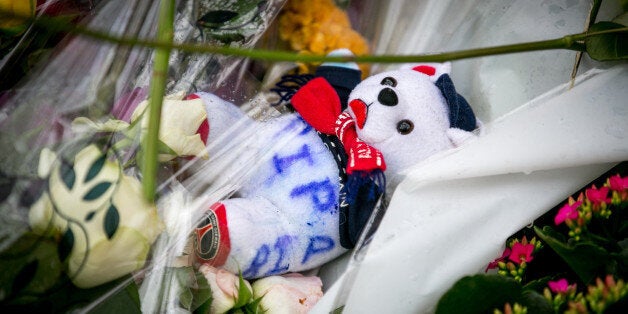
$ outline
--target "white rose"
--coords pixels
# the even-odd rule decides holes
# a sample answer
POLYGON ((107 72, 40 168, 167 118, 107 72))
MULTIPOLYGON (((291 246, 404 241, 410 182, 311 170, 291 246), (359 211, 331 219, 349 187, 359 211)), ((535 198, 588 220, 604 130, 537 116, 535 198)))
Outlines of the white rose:
MULTIPOLYGON (((210 309, 210 313, 214 314, 224 313, 233 308, 237 300, 239 288, 239 280, 238 276, 223 269, 216 268, 207 264, 204 264, 200 266, 199 270, 206 278, 210 286, 212 294, 212 303, 210 309)), ((245 279, 244 282, 250 292, 251 290, 251 285, 245 279)))
POLYGON ((29 214, 30 224, 34 232, 62 235, 61 246, 68 249, 68 274, 76 286, 83 288, 93 287, 118 278, 143 267, 147 258, 150 247, 163 228, 155 207, 144 199, 139 181, 133 177, 123 174, 117 161, 105 158, 97 146, 91 145, 78 152, 73 163, 61 162, 48 150, 42 150, 38 173, 48 180, 48 189, 31 208, 29 214))
MULTIPOLYGON (((178 156, 197 156, 203 158, 208 158, 206 147, 201 135, 197 132, 202 123, 207 120, 207 115, 203 101, 199 99, 183 100, 185 94, 181 93, 177 93, 165 97, 162 105, 159 135, 160 140, 176 153, 176 156, 162 154, 158 157, 160 161, 167 161, 178 156)), ((147 130, 148 126, 148 99, 139 104, 131 116, 131 123, 141 118, 141 126, 143 131, 147 130)))
POLYGON ((272 276, 260 279, 253 283, 253 298, 257 298, 262 297, 260 305, 262 312, 271 314, 278 313, 307 313, 318 301, 323 296, 322 287, 322 282, 319 277, 314 276, 306 277, 297 273, 278 276, 272 276))

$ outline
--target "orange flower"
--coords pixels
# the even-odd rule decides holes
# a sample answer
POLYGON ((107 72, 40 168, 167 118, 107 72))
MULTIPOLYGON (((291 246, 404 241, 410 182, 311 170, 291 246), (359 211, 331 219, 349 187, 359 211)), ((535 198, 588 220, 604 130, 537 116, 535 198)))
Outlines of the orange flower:
POLYGON ((0 22, 0 30, 10 33, 17 34, 21 33, 26 26, 26 22, 22 17, 33 17, 35 10, 35 0, 0 0, 0 22))
MULTIPOLYGON (((360 34, 353 30, 346 12, 337 7, 332 0, 313 0, 311 1, 288 1, 279 18, 279 35, 281 39, 288 42, 291 49, 303 54, 325 55, 336 49, 345 48, 350 50, 357 56, 369 53, 368 43, 360 34)), ((368 75, 368 65, 360 65, 364 76, 368 75)))

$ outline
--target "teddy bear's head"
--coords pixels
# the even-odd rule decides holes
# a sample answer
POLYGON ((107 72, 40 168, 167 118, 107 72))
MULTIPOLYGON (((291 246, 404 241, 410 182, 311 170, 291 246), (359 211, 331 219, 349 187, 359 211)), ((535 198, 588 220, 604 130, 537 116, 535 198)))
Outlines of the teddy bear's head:
POLYGON ((354 88, 349 97, 349 113, 355 121, 358 137, 382 152, 386 159, 388 169, 387 173, 398 173, 437 152, 454 147, 461 141, 461 134, 470 133, 476 126, 475 118, 471 109, 464 99, 456 93, 448 74, 451 65, 446 63, 421 65, 381 73, 368 77, 354 88))

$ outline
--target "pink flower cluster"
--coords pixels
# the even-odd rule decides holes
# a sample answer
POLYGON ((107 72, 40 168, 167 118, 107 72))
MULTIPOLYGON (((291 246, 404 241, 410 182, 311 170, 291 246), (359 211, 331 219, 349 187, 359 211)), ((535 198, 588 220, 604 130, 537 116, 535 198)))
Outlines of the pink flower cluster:
POLYGON ((576 286, 575 284, 573 285, 569 285, 568 281, 564 278, 563 278, 556 281, 549 281, 548 284, 549 287, 552 292, 558 294, 566 294, 571 290, 575 290, 576 286))
POLYGON ((520 241, 516 240, 511 243, 505 249, 502 256, 489 263, 485 271, 492 269, 498 268, 502 271, 506 271, 506 273, 514 276, 521 275, 526 263, 532 262, 534 251, 540 248, 540 243, 534 237, 529 243, 525 236, 520 241), (514 269, 519 267, 521 271, 514 269), (513 269, 516 273, 512 273, 513 269))
POLYGON ((586 197, 591 203, 595 205, 599 205, 603 203, 610 203, 612 200, 608 197, 609 187, 604 186, 598 189, 597 187, 593 186, 592 187, 586 190, 585 193, 586 197))
POLYGON ((602 187, 598 188, 594 185, 587 189, 579 195, 577 200, 570 198, 568 202, 559 209, 554 219, 554 223, 558 225, 565 223, 570 226, 575 225, 582 227, 587 224, 591 216, 595 215, 607 218, 610 214, 608 206, 628 201, 628 177, 622 177, 618 174, 610 177, 602 187))
POLYGON ((558 212, 554 219, 555 224, 558 225, 566 221, 567 220, 576 220, 578 217, 578 209, 582 203, 582 201, 578 201, 571 204, 568 203, 561 207, 558 212))
POLYGON ((616 175, 609 178, 608 183, 609 186, 612 191, 622 192, 628 190, 628 177, 623 178, 618 175, 616 175))
POLYGON ((556 281, 549 281, 548 286, 543 292, 545 299, 552 304, 555 312, 574 313, 605 313, 610 310, 610 306, 614 306, 615 312, 621 307, 616 303, 624 299, 628 294, 628 287, 622 279, 616 280, 612 275, 608 274, 604 279, 597 277, 594 284, 589 285, 582 291, 578 293, 576 284, 570 284, 567 280, 563 278, 556 281))
POLYGON ((515 242, 512 247, 512 251, 509 257, 509 260, 517 264, 521 264, 523 262, 529 263, 533 260, 532 254, 535 249, 535 245, 530 243, 524 244, 520 242, 515 242))

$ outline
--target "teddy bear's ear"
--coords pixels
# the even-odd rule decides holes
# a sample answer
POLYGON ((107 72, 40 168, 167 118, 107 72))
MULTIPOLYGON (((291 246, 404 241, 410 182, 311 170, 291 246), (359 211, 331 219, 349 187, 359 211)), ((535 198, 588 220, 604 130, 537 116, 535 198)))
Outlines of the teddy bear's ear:
POLYGON ((403 69, 408 69, 412 70, 428 75, 432 82, 436 82, 441 75, 445 74, 449 74, 451 71, 451 62, 446 62, 444 63, 423 63, 407 64, 400 67, 403 69))

